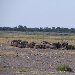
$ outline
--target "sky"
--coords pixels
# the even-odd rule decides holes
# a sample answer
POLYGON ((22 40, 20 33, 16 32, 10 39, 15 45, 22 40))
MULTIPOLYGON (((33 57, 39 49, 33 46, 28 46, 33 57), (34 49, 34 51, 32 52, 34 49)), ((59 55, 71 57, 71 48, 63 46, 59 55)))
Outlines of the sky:
POLYGON ((71 28, 75 28, 75 0, 0 0, 0 28, 2 25, 2 27, 6 26, 9 27, 14 27, 20 25, 21 25, 29 27, 62 27, 71 28))

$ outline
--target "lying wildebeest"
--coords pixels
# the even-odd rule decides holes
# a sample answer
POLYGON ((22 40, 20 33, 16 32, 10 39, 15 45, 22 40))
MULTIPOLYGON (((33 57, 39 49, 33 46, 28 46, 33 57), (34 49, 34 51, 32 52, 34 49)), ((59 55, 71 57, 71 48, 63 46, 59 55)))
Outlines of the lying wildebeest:
POLYGON ((62 45, 63 48, 67 46, 68 44, 68 42, 63 42, 62 45))
POLYGON ((25 48, 27 46, 28 42, 26 41, 23 41, 19 42, 17 47, 21 48, 25 48))
POLYGON ((46 45, 44 44, 35 44, 35 48, 38 49, 46 49, 46 45))
POLYGON ((50 48, 50 44, 45 44, 46 46, 46 48, 50 48))
POLYGON ((20 44, 21 40, 12 40, 11 42, 11 46, 13 46, 17 47, 18 45, 19 42, 20 44))
POLYGON ((40 44, 40 48, 42 49, 46 49, 46 45, 44 44, 40 44))
POLYGON ((57 47, 57 49, 62 47, 61 43, 59 42, 55 43, 52 43, 53 47, 54 45, 56 49, 57 47))
POLYGON ((12 40, 11 42, 11 46, 13 46, 21 48, 25 48, 28 42, 27 41, 17 40, 12 40))
POLYGON ((34 48, 36 49, 40 48, 40 44, 35 44, 34 48))
POLYGON ((43 44, 49 44, 49 42, 45 41, 40 42, 43 44))
POLYGON ((47 49, 49 47, 51 49, 57 49, 57 47, 55 45, 51 44, 47 47, 46 45, 47 49))
POLYGON ((71 45, 67 45, 66 48, 68 51, 69 49, 74 50, 75 48, 75 46, 71 45))
POLYGON ((28 41, 24 41, 22 42, 25 46, 26 49, 28 46, 28 41))
POLYGON ((30 48, 34 48, 35 44, 37 43, 34 42, 32 42, 28 44, 29 49, 30 48))

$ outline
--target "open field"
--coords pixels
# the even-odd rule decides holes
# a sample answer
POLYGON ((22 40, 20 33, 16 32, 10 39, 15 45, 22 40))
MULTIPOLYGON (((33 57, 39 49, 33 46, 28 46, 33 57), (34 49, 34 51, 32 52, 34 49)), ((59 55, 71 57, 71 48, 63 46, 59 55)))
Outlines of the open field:
POLYGON ((37 42, 41 42, 41 41, 45 40, 49 42, 54 42, 63 41, 61 40, 67 41, 71 44, 75 45, 75 34, 66 34, 68 35, 64 34, 66 35, 62 34, 50 33, 44 33, 46 32, 42 33, 41 32, 39 33, 40 32, 36 33, 31 33, 25 32, 27 33, 21 32, 0 32, 0 75, 75 75, 75 50, 67 50, 55 49, 57 50, 51 49, 42 49, 26 48, 19 48, 10 46, 11 39, 12 40, 17 39, 26 40, 30 42, 33 41, 37 42), (72 68, 73 72, 64 72, 56 71, 56 66, 60 64, 67 64, 72 68))
POLYGON ((44 40, 47 41, 52 42, 59 41, 63 41, 61 40, 67 41, 71 43, 75 43, 75 34, 70 33, 72 34, 67 33, 63 34, 65 33, 59 33, 61 34, 57 33, 41 32, 11 32, 7 31, 9 32, 5 32, 1 31, 3 32, 0 31, 0 42, 3 42, 1 43, 5 42, 4 43, 10 41, 14 39, 26 40, 31 42, 32 41, 39 42, 44 40))

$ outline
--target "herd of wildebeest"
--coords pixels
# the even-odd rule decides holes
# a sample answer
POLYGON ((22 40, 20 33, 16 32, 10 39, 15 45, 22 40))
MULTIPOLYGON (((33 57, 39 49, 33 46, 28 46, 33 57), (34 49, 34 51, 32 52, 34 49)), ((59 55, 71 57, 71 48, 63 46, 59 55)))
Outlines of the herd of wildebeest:
POLYGON ((65 49, 70 50, 68 49, 74 50, 75 48, 75 46, 74 45, 70 45, 67 40, 67 42, 60 42, 50 43, 46 41, 42 41, 41 43, 30 42, 30 44, 28 41, 16 40, 12 40, 11 42, 11 46, 17 47, 20 48, 30 48, 41 49, 45 49, 49 48, 50 49, 65 49))

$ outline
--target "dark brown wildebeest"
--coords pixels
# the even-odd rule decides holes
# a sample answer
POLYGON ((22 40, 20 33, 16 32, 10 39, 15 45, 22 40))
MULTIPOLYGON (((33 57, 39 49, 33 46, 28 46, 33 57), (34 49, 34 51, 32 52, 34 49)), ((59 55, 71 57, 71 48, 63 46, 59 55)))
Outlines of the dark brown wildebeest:
POLYGON ((50 43, 46 41, 43 41, 40 43, 45 44, 50 44, 50 43))
POLYGON ((24 45, 26 49, 28 46, 28 41, 24 41, 22 42, 24 45))
POLYGON ((71 45, 67 45, 66 48, 68 51, 69 49, 74 50, 75 48, 75 46, 71 45))
POLYGON ((63 48, 67 46, 68 44, 68 42, 63 42, 62 45, 63 48))
POLYGON ((46 45, 44 44, 35 44, 35 48, 38 49, 46 49, 46 45))
POLYGON ((11 46, 13 46, 21 48, 25 48, 28 42, 26 41, 18 40, 14 40, 12 41, 11 42, 11 46))
POLYGON ((21 48, 26 48, 26 47, 28 43, 28 41, 22 41, 18 43, 18 47, 21 48))
POLYGON ((24 44, 21 42, 20 43, 19 42, 17 47, 21 48, 25 48, 24 44))
POLYGON ((56 42, 58 43, 53 43, 51 44, 57 48, 58 49, 62 47, 60 46, 62 46, 60 42, 56 42))
POLYGON ((13 46, 17 47, 18 45, 19 42, 20 44, 21 40, 12 40, 11 42, 11 46, 13 46))
POLYGON ((35 44, 37 43, 34 42, 32 42, 28 44, 29 49, 30 48, 34 48, 35 44))
POLYGON ((62 45, 62 47, 68 50, 70 49, 73 50, 75 49, 75 46, 71 45, 68 44, 68 40, 67 42, 63 42, 62 45))
POLYGON ((11 46, 14 46, 14 43, 18 41, 16 40, 12 40, 11 42, 11 46))
POLYGON ((40 49, 46 49, 46 45, 44 44, 40 44, 40 49))
POLYGON ((35 44, 34 48, 37 49, 41 48, 40 47, 40 44, 35 44))

